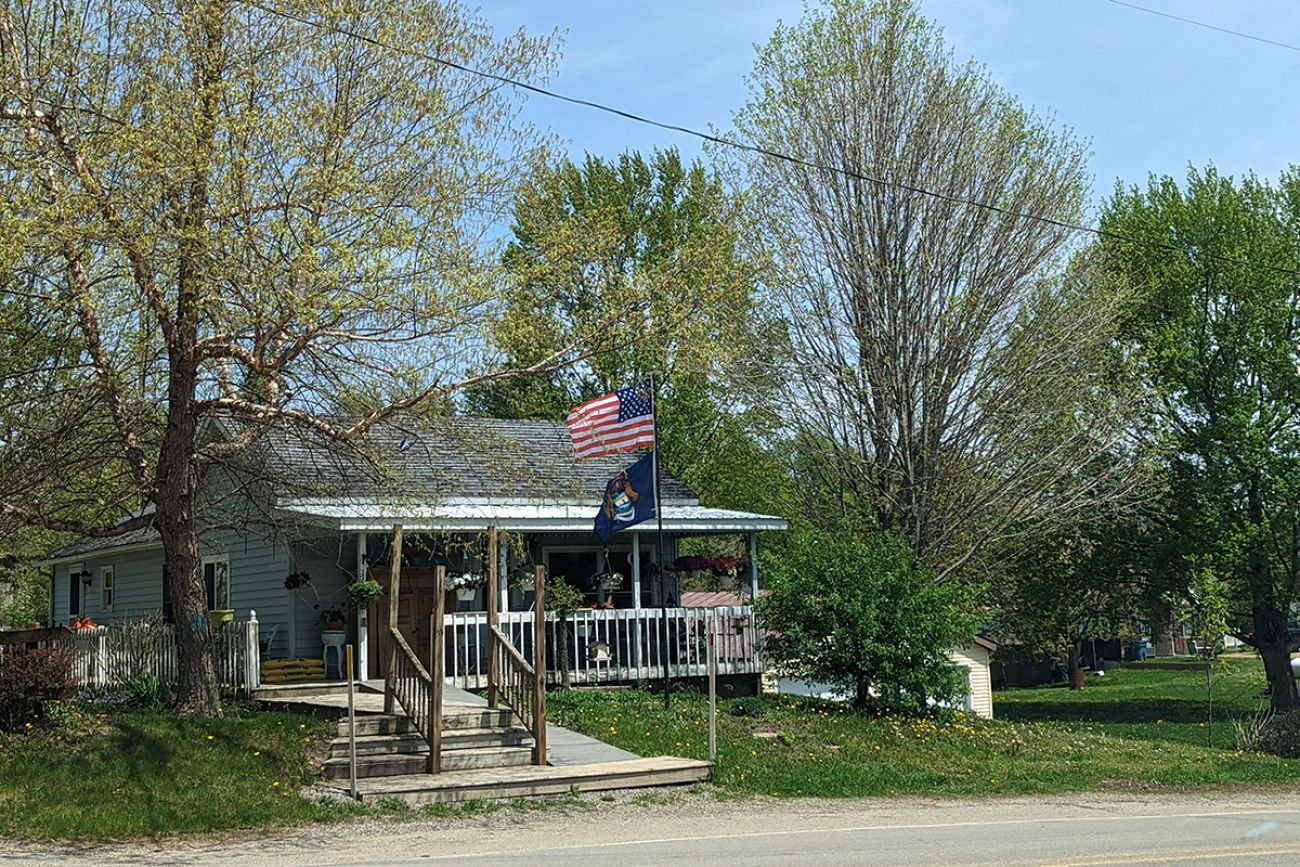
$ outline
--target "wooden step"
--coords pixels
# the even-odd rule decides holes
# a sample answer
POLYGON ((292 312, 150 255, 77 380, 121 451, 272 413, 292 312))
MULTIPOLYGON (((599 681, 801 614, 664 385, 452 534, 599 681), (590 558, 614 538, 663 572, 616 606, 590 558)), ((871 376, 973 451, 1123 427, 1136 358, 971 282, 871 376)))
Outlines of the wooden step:
MULTIPOLYGON (((515 726, 471 729, 453 729, 444 733, 442 747, 444 752, 459 750, 498 747, 533 746, 533 738, 528 730, 515 726)), ((428 753, 428 746, 423 736, 416 732, 408 731, 357 736, 356 747, 358 755, 371 755, 405 753, 428 753)), ((349 748, 349 737, 339 737, 331 740, 331 757, 347 757, 349 748)))
MULTIPOLYGON (((529 764, 532 758, 532 746, 497 746, 445 751, 442 757, 443 772, 483 769, 497 769, 529 764)), ((419 752, 357 755, 357 775, 359 779, 424 773, 427 764, 427 747, 419 752)), ((324 777, 335 780, 349 778, 349 762, 346 754, 329 757, 323 764, 324 777)))
POLYGON ((433 775, 423 773, 366 780, 358 786, 363 801, 397 798, 411 804, 419 804, 563 794, 573 790, 588 791, 690 784, 707 780, 711 772, 711 763, 667 756, 581 765, 513 767, 463 771, 433 775))
POLYGON ((263 684, 252 692, 252 699, 259 701, 278 701, 304 697, 332 695, 346 695, 347 691, 346 681, 332 682, 315 681, 283 684, 263 684))
MULTIPOLYGON (((400 734, 414 731, 414 725, 408 717, 390 714, 371 714, 369 715, 358 715, 356 719, 357 738, 375 735, 388 734, 400 734)), ((351 731, 347 718, 339 719, 337 726, 338 737, 346 739, 351 731)))
POLYGON ((507 708, 490 709, 485 707, 477 707, 466 705, 444 706, 442 714, 442 728, 444 732, 451 729, 472 728, 482 728, 498 726, 508 726, 516 724, 517 720, 513 712, 507 708))

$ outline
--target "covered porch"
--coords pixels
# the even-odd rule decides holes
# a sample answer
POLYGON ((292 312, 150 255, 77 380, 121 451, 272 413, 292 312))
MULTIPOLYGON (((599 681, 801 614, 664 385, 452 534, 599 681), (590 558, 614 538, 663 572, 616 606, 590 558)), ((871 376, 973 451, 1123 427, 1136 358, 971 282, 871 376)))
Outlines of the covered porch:
MULTIPOLYGON (((374 578, 385 590, 385 596, 367 611, 357 611, 349 630, 357 647, 356 676, 367 680, 385 676, 389 580, 393 527, 401 525, 406 536, 397 610, 398 628, 424 662, 429 654, 429 618, 436 606, 434 572, 439 565, 450 575, 498 576, 496 601, 500 628, 530 664, 534 658, 532 573, 539 566, 583 592, 585 605, 562 626, 553 612, 547 615, 545 659, 547 683, 626 683, 663 677, 686 678, 705 676, 708 636, 715 636, 721 675, 757 676, 763 672, 762 637, 748 600, 757 597, 760 581, 757 564, 758 533, 787 528, 783 518, 700 506, 692 502, 663 503, 663 570, 653 521, 616 534, 604 545, 594 536, 592 504, 466 502, 419 508, 383 504, 343 506, 336 502, 298 502, 282 507, 304 523, 336 531, 355 557, 355 578, 374 578), (684 538, 722 535, 739 536, 741 553, 733 581, 741 605, 704 609, 682 607, 682 574, 671 570, 684 538), (491 571, 488 536, 494 532, 500 540, 491 571), (620 572, 623 580, 613 587, 599 576, 620 572)), ((449 683, 468 690, 486 687, 489 662, 487 581, 459 591, 443 590, 445 675, 449 683)))

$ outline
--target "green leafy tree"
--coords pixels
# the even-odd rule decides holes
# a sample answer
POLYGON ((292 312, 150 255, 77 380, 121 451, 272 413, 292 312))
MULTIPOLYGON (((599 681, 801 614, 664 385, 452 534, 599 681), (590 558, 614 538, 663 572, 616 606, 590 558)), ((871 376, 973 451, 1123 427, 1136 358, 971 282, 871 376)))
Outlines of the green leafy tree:
POLYGON ((661 447, 671 468, 719 505, 749 504, 772 493, 774 485, 755 486, 756 466, 772 463, 758 443, 768 418, 761 407, 740 407, 728 376, 767 351, 759 335, 763 318, 755 293, 755 267, 739 255, 734 209, 718 178, 697 162, 685 165, 675 149, 644 155, 629 151, 610 161, 590 154, 580 165, 566 160, 541 166, 515 198, 511 241, 502 260, 516 288, 510 303, 491 331, 492 345, 510 367, 528 366, 603 322, 618 321, 618 330, 607 335, 607 350, 578 364, 532 376, 486 383, 467 391, 468 410, 495 417, 562 419, 577 403, 654 375, 658 378, 661 447))
POLYGON ((1300 401, 1300 279, 1300 171, 1292 169, 1275 185, 1250 175, 1236 182, 1211 168, 1190 171, 1184 185, 1168 177, 1153 177, 1145 187, 1119 188, 1103 208, 1101 227, 1110 233, 1102 244, 1108 267, 1131 284, 1135 301, 1122 333, 1149 387, 1152 409, 1149 437, 1165 448, 1170 490, 1165 502, 1167 543, 1162 559, 1172 586, 1187 593, 1205 573, 1223 583, 1234 631, 1262 655, 1274 710, 1288 710, 1298 703, 1289 658, 1295 645, 1288 621, 1300 587, 1300 401))
POLYGON ((935 583, 933 574, 897 536, 877 533, 858 539, 845 529, 822 532, 806 529, 796 531, 780 556, 766 556, 763 566, 768 594, 757 602, 767 634, 766 653, 789 676, 833 684, 853 696, 855 707, 916 713, 926 711, 930 701, 953 702, 966 693, 966 679, 949 660, 948 650, 970 642, 976 632, 975 595, 970 586, 959 582, 935 583))
MULTIPOLYGON (((442 403, 471 382, 545 370, 586 354, 610 326, 600 322, 574 341, 554 343, 521 371, 482 360, 485 327, 505 305, 492 233, 518 179, 518 167, 534 160, 541 138, 519 119, 516 97, 496 84, 420 57, 433 56, 523 79, 544 75, 555 58, 555 44, 519 33, 500 39, 458 3, 383 1, 259 4, 198 0, 163 9, 135 0, 0 3, 0 263, 14 278, 0 288, 8 303, 34 305, 34 319, 64 339, 63 364, 31 370, 26 387, 41 397, 6 412, 8 438, 0 453, 0 516, 27 525, 97 534, 152 524, 161 533, 166 571, 178 623, 201 623, 205 603, 196 532, 212 504, 199 501, 200 482, 218 472, 268 425, 295 425, 342 449, 359 449, 371 427, 398 414, 442 403), (207 434, 214 419, 235 421, 234 442, 215 442, 207 434)), ((178 630, 180 710, 215 713, 219 700, 205 630, 178 630)))

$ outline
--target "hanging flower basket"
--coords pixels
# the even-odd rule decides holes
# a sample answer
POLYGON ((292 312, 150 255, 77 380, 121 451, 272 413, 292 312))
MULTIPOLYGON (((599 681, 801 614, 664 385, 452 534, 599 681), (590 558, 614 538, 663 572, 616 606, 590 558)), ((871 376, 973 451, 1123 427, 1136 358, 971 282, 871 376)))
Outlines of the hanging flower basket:
POLYGON ((458 601, 465 602, 471 602, 476 598, 478 591, 476 587, 461 587, 456 589, 456 594, 458 601))

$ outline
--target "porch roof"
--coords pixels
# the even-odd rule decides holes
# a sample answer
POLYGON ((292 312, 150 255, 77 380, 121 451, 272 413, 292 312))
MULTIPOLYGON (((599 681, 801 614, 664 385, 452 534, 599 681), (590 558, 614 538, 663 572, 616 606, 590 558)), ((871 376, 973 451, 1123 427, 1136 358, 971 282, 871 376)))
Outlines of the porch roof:
MULTIPOLYGON (((408 530, 447 531, 476 531, 495 526, 501 529, 526 532, 581 533, 592 531, 596 508, 590 503, 504 502, 466 501, 427 505, 391 503, 358 503, 323 500, 302 500, 282 503, 279 507, 281 511, 316 525, 344 531, 387 531, 398 523, 408 530)), ((688 501, 663 504, 663 526, 666 531, 678 533, 710 533, 751 532, 787 529, 788 522, 781 517, 701 506, 688 501)), ((646 522, 638 527, 643 533, 654 528, 654 522, 646 522)))

